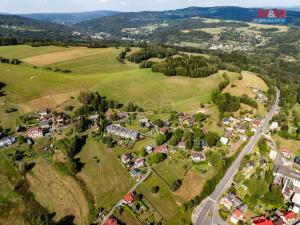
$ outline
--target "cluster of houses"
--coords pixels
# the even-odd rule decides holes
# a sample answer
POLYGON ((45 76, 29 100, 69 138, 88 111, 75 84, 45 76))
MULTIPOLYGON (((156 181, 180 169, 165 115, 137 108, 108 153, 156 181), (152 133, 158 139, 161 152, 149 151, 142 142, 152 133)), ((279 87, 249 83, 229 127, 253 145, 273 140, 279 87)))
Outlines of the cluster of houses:
POLYGON ((244 219, 244 215, 248 208, 248 206, 242 202, 242 201, 237 195, 233 193, 229 193, 222 198, 221 203, 224 207, 226 210, 234 212, 231 215, 230 220, 232 223, 237 224, 238 222, 239 221, 244 219))
POLYGON ((268 101, 268 97, 266 96, 264 92, 257 88, 253 87, 252 88, 253 93, 257 94, 256 95, 256 100, 259 102, 263 103, 268 101))
MULTIPOLYGON (((238 224, 239 221, 244 221, 245 219, 245 214, 248 209, 247 205, 243 204, 242 200, 235 194, 233 193, 229 193, 222 198, 221 203, 224 207, 227 210, 232 212, 231 216, 230 217, 230 222, 234 224, 238 224)), ((297 213, 292 210, 288 210, 287 212, 281 212, 277 210, 272 218, 270 218, 263 216, 255 217, 251 219, 251 221, 252 225, 292 225, 297 217, 297 213)), ((299 196, 299 201, 300 199, 300 194, 299 196)))
POLYGON ((283 213, 278 210, 275 212, 275 216, 272 218, 268 218, 264 216, 263 216, 252 218, 251 223, 252 221, 252 225, 290 225, 294 224, 296 217, 297 219, 297 214, 292 211, 288 211, 284 213, 283 213))
POLYGON ((223 118, 222 123, 223 121, 223 125, 225 125, 225 136, 220 138, 222 139, 220 140, 222 144, 227 145, 231 142, 230 141, 235 135, 240 137, 243 141, 247 141, 247 131, 250 130, 254 132, 257 132, 264 119, 263 117, 259 116, 258 115, 255 119, 247 118, 249 117, 239 118, 230 117, 228 118, 223 118))
POLYGON ((120 159, 123 166, 129 169, 129 171, 132 177, 137 181, 141 180, 144 176, 144 172, 141 170, 144 166, 145 168, 145 159, 142 157, 141 157, 134 159, 131 153, 126 153, 122 155, 120 159))

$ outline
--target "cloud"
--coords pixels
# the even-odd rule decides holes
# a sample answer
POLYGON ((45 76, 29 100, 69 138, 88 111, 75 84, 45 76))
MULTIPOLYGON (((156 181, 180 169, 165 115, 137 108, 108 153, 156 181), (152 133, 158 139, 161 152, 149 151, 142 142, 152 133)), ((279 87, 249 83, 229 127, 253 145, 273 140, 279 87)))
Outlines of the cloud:
POLYGON ((109 0, 100 0, 101 3, 105 3, 109 0))
POLYGON ((124 6, 128 4, 126 3, 128 2, 120 1, 120 5, 124 6))

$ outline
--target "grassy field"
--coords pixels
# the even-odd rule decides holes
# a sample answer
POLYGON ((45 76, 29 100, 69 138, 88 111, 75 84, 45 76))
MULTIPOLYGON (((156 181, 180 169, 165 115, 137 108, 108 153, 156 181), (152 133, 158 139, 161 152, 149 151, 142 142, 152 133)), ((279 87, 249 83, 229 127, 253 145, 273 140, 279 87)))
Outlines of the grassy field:
POLYGON ((296 156, 300 155, 300 141, 293 140, 289 140, 282 138, 277 135, 276 135, 273 137, 276 144, 278 148, 278 150, 282 150, 283 148, 287 148, 290 152, 294 153, 296 156))
POLYGON ((66 48, 66 47, 53 46, 33 47, 26 45, 18 45, 16 46, 1 46, 0 51, 0 56, 8 58, 12 57, 15 58, 22 59, 31 57, 43 54, 58 52, 67 51, 74 49, 76 49, 71 47, 66 48))
POLYGON ((105 145, 99 143, 91 139, 89 139, 83 149, 78 155, 84 165, 82 171, 77 174, 77 177, 84 182, 89 192, 93 195, 95 199, 96 207, 103 207, 110 210, 115 203, 125 195, 134 183, 131 179, 129 173, 122 166, 120 162, 117 158, 115 153, 111 150, 107 149, 105 145))
MULTIPOLYGON (((227 92, 235 96, 242 96, 243 94, 247 94, 248 96, 252 98, 256 97, 254 91, 253 93, 252 88, 256 88, 265 92, 268 90, 268 86, 266 84, 262 79, 255 75, 249 72, 243 71, 242 74, 242 80, 237 79, 236 75, 230 75, 231 83, 231 85, 228 85, 224 90, 224 92, 227 92)), ((258 103, 259 108, 256 111, 257 114, 262 115, 266 114, 266 111, 262 103, 258 103)), ((247 110, 251 109, 252 108, 245 105, 244 106, 243 104, 242 109, 247 110)))
POLYGON ((17 185, 20 181, 21 178, 17 172, 9 163, 5 158, 4 154, 0 154, 0 224, 4 225, 8 225, 12 224, 21 225, 25 224, 25 221, 22 215, 25 210, 25 205, 22 200, 21 196, 18 195, 14 190, 17 185))
POLYGON ((184 213, 181 207, 182 202, 178 202, 178 197, 171 192, 169 186, 162 181, 154 172, 146 182, 141 185, 138 189, 144 196, 144 198, 152 204, 155 208, 155 210, 167 221, 163 224, 167 225, 182 224, 182 225, 189 224, 190 218, 189 214, 184 213), (158 185, 160 189, 156 195, 151 192, 151 187, 155 186, 158 185))
POLYGON ((88 220, 89 213, 89 209, 87 200, 80 186, 73 177, 59 173, 48 162, 41 158, 40 158, 35 161, 36 163, 32 170, 26 176, 27 179, 30 185, 30 189, 34 195, 37 200, 46 208, 51 212, 56 212, 54 220, 57 221, 66 216, 71 215, 75 215, 75 223, 78 225, 85 225, 88 220))
MULTIPOLYGON (((220 74, 216 74, 205 78, 200 78, 192 79, 184 77, 167 77, 161 74, 153 73, 148 69, 140 70, 137 65, 129 64, 121 64, 115 61, 117 49, 98 49, 97 51, 109 52, 105 58, 101 53, 91 56, 79 58, 81 61, 87 63, 87 69, 80 69, 80 66, 76 67, 77 59, 60 62, 69 68, 74 68, 80 74, 65 74, 46 70, 42 68, 35 69, 30 66, 22 65, 17 66, 2 64, 0 66, 0 81, 8 85, 4 89, 6 96, 0 98, 0 104, 4 107, 0 107, 0 118, 7 117, 2 126, 14 127, 18 113, 7 114, 3 111, 11 106, 17 107, 21 113, 24 113, 47 107, 52 107, 67 100, 72 96, 76 96, 81 91, 98 91, 102 94, 119 101, 125 104, 129 101, 134 101, 140 106, 148 110, 158 110, 197 111, 200 107, 200 102, 207 103, 210 99, 210 92, 217 87, 222 78, 220 74), (99 60, 99 64, 94 66, 97 60, 99 60)), ((0 47, 0 55, 17 57, 22 55, 22 52, 27 49, 29 53, 32 47, 17 46, 12 47, 0 47)), ((44 53, 51 51, 65 51, 65 48, 51 47, 33 48, 31 55, 38 55, 44 53)))

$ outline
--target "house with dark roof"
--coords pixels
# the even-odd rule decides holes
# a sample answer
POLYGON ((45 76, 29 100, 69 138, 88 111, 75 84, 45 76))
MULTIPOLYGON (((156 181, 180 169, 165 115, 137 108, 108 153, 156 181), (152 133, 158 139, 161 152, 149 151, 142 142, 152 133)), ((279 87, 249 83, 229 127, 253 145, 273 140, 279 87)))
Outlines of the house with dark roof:
POLYGON ((9 137, 6 137, 0 140, 0 148, 3 148, 8 147, 12 145, 17 141, 15 137, 11 136, 7 136, 9 137))

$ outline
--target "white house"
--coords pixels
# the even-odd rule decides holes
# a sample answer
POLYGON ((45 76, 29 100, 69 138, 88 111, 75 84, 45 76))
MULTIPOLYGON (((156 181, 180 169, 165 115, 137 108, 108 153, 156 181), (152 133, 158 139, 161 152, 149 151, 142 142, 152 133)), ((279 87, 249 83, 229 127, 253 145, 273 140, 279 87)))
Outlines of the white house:
POLYGON ((221 139, 220 140, 223 145, 227 145, 229 143, 229 139, 225 137, 221 137, 221 139))
POLYGON ((279 128, 279 123, 277 122, 272 122, 270 126, 270 130, 272 131, 280 129, 279 128))
POLYGON ((292 199, 293 204, 294 202, 293 212, 298 213, 299 213, 300 207, 300 193, 295 193, 292 199))
POLYGON ((273 160, 275 160, 277 155, 277 151, 276 151, 273 149, 272 149, 269 154, 269 158, 273 160))
POLYGON ((15 143, 16 142, 16 138, 12 136, 10 136, 5 138, 4 138, 0 140, 0 148, 8 147, 15 143))

